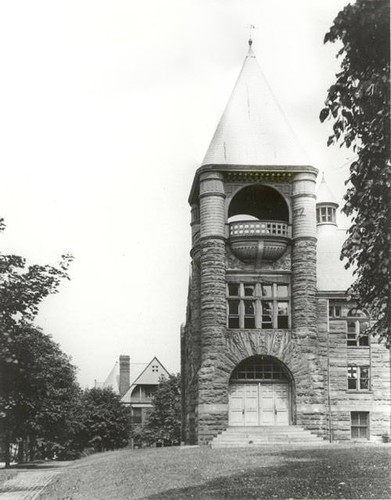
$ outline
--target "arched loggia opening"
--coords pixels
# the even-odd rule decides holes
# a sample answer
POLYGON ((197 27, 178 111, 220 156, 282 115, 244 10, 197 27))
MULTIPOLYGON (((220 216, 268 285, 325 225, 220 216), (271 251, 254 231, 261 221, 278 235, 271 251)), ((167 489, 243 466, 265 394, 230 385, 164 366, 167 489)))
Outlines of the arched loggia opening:
POLYGON ((251 219, 261 220, 282 221, 289 223, 289 212, 287 204, 284 198, 278 191, 271 187, 259 184, 256 184, 245 187, 236 193, 229 206, 228 217, 230 222, 232 218, 245 220, 249 215, 251 219))
POLYGON ((283 363, 271 356, 253 356, 242 361, 232 372, 229 383, 229 426, 236 426, 279 426, 292 424, 293 416, 294 381, 291 373, 283 363))
POLYGON ((274 261, 283 255, 287 248, 290 237, 289 210, 286 200, 277 190, 271 187, 259 184, 245 187, 236 193, 230 203, 228 211, 229 234, 232 251, 241 261, 252 263, 259 260, 274 261))

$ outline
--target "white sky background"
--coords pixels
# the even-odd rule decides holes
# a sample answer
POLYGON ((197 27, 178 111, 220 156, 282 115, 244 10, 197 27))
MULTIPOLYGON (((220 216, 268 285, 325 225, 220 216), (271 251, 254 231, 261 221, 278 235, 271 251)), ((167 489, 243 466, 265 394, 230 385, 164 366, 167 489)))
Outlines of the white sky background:
POLYGON ((336 196, 341 199, 351 151, 325 147, 330 127, 319 123, 319 113, 338 67, 335 60, 336 46, 323 44, 324 35, 347 0, 232 0, 52 1, 6 1, 0 4, 0 112, 1 164, 0 214, 8 225, 0 244, 1 251, 26 256, 30 263, 56 263, 64 252, 75 255, 70 282, 64 282, 58 294, 45 299, 37 320, 79 367, 79 379, 83 387, 104 380, 120 354, 129 354, 133 362, 148 362, 155 354, 170 372, 179 371, 180 324, 185 320, 190 244, 190 210, 187 199, 194 174, 201 162, 238 75, 248 48, 248 24, 256 25, 253 48, 275 94, 315 166, 324 171, 336 196))

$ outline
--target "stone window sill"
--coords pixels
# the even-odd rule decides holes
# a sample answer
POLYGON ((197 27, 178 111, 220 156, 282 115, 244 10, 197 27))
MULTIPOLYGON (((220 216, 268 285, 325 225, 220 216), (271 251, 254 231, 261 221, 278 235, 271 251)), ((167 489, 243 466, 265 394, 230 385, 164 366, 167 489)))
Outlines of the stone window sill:
POLYGON ((373 390, 361 390, 349 389, 351 390, 346 390, 346 393, 349 394, 373 394, 373 390))

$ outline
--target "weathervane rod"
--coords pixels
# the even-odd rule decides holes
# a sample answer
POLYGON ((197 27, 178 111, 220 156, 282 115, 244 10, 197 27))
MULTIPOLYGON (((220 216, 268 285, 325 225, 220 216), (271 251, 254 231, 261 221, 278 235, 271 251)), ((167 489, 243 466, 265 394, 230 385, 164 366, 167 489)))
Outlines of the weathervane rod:
POLYGON ((252 37, 252 31, 250 31, 256 29, 255 25, 250 24, 249 27, 249 38, 248 43, 251 48, 253 42, 252 37))

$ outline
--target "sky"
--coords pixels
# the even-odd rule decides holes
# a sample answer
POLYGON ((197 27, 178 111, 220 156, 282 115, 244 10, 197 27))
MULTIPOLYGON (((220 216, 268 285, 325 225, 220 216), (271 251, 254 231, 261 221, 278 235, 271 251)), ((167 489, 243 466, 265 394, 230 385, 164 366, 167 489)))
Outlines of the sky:
MULTIPOLYGON (((315 166, 324 173, 336 197, 342 200, 352 151, 325 147, 331 126, 319 122, 319 113, 338 69, 335 45, 323 45, 324 35, 347 0, 133 0, 69 0, 65 2, 17 0, 0 4, 0 66, 3 74, 0 80, 0 213, 7 225, 0 244, 1 252, 25 256, 29 263, 56 264, 65 252, 75 256, 70 272, 70 280, 62 283, 58 293, 45 299, 36 321, 67 353, 78 368, 78 377, 83 388, 105 379, 120 354, 129 354, 133 362, 149 362, 155 354, 170 372, 180 371, 180 326, 185 317, 190 258, 190 209, 187 200, 195 170, 199 167, 232 90, 248 49, 249 25, 256 26, 252 33, 254 52, 286 116, 315 166)), ((348 224, 341 215, 340 224, 348 224)))

